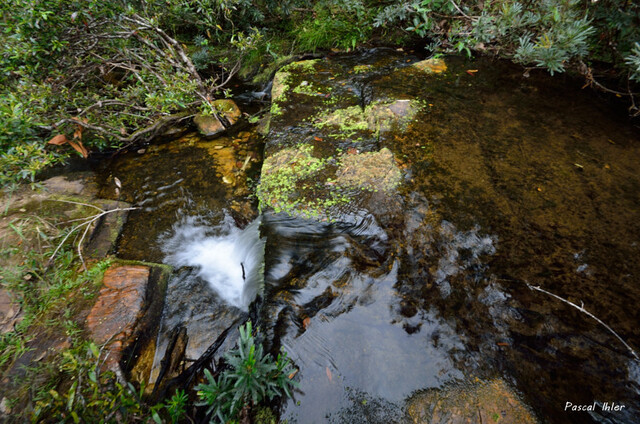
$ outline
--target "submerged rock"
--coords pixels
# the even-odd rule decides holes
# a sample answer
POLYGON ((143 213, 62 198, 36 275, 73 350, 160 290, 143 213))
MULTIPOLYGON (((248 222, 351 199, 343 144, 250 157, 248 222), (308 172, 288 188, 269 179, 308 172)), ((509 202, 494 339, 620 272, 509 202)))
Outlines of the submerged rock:
POLYGON ((463 385, 458 385, 441 390, 434 389, 419 393, 411 397, 407 402, 407 414, 413 424, 450 424, 506 422, 504 423, 534 424, 538 422, 527 406, 523 403, 512 389, 502 379, 497 379, 486 382, 477 382, 467 386, 463 385))
POLYGON ((442 73, 447 71, 447 66, 444 59, 436 58, 429 59, 414 63, 412 67, 428 74, 435 74, 442 73))
POLYGON ((340 161, 340 167, 336 173, 337 179, 337 184, 345 187, 365 189, 375 191, 385 191, 389 192, 396 188, 400 183, 401 179, 401 173, 395 162, 393 155, 388 148, 384 148, 378 152, 371 152, 356 154, 349 154, 343 155, 340 161))

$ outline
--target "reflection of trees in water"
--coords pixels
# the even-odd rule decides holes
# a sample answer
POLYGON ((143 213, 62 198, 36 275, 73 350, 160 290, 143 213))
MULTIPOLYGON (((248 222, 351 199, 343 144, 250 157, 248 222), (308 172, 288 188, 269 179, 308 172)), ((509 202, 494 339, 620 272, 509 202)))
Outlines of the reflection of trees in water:
MULTIPOLYGON (((583 414, 563 415, 564 402, 590 404, 594 401, 605 402, 615 398, 627 405, 627 413, 612 415, 614 422, 631 422, 640 405, 637 400, 638 381, 628 368, 629 359, 624 347, 616 339, 587 317, 560 302, 529 290, 524 282, 511 279, 500 265, 509 263, 511 252, 498 251, 498 260, 490 257, 495 251, 492 240, 479 234, 478 230, 457 231, 453 225, 434 216, 424 200, 407 208, 404 238, 406 242, 396 289, 400 299, 396 306, 403 326, 408 333, 420 332, 424 313, 434 314, 455 328, 464 344, 464 352, 451 351, 451 359, 462 372, 488 377, 498 373, 515 380, 518 387, 541 415, 553 422, 585 422, 590 418, 583 414)), ((530 261, 543 260, 532 255, 530 261)))

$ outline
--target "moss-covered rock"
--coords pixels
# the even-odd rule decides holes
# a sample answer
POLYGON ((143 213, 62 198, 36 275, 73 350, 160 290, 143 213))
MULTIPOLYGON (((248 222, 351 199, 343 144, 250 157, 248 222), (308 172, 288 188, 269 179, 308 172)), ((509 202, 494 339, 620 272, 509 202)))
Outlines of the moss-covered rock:
POLYGON ((404 129, 424 106, 424 104, 416 100, 407 99, 384 102, 375 102, 367 106, 363 109, 359 106, 355 106, 331 111, 321 112, 315 119, 314 125, 318 128, 332 127, 346 134, 348 134, 358 131, 385 132, 392 130, 394 126, 400 130, 404 129))

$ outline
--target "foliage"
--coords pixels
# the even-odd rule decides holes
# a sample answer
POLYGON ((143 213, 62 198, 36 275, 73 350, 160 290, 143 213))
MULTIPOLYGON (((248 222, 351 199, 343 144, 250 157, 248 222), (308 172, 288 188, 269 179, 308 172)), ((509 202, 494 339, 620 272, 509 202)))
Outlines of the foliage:
POLYGON ((222 372, 216 380, 209 370, 205 370, 206 383, 202 383, 196 387, 198 396, 202 401, 198 404, 209 407, 207 413, 217 418, 220 422, 225 423, 237 417, 243 408, 255 406, 264 400, 284 395, 291 397, 295 382, 289 377, 292 372, 292 367, 284 351, 278 355, 275 361, 269 354, 264 354, 262 344, 256 344, 253 336, 251 323, 249 322, 244 326, 240 327, 240 335, 237 348, 226 354, 225 358, 230 368, 222 372))
POLYGON ((370 22, 369 10, 361 0, 340 0, 336 1, 322 1, 315 4, 313 8, 313 14, 303 20, 301 24, 294 29, 299 48, 304 51, 315 51, 319 49, 339 48, 349 50, 364 42, 370 37, 372 30, 370 22))
POLYGON ((507 0, 488 2, 476 0, 416 0, 408 2, 395 1, 380 10, 374 20, 374 26, 387 27, 404 21, 407 30, 431 41, 428 47, 435 52, 464 52, 471 56, 472 51, 483 52, 489 51, 523 64, 546 69, 552 74, 570 69, 582 73, 589 84, 593 83, 592 61, 603 60, 616 67, 622 80, 621 85, 626 86, 626 77, 637 80, 640 76, 635 46, 640 40, 640 4, 627 1, 607 0, 597 1, 561 0, 543 0, 537 1, 507 0))
POLYGON ((636 42, 629 55, 625 57, 625 62, 630 68, 630 79, 640 82, 640 43, 636 42))
POLYGON ((142 418, 146 413, 141 401, 142 389, 138 391, 129 383, 124 385, 117 381, 112 371, 101 371, 101 351, 94 343, 85 342, 74 348, 63 352, 59 370, 63 377, 62 381, 72 382, 69 388, 52 389, 47 392, 42 399, 36 403, 33 420, 47 422, 48 418, 55 417, 57 422, 129 422, 136 418, 142 418))
POLYGON ((235 26, 236 18, 248 21, 258 18, 248 0, 158 0, 138 3, 121 0, 106 2, 94 0, 79 3, 75 0, 17 0, 0 4, 0 95, 0 159, 3 165, 0 184, 26 179, 33 180, 37 172, 70 153, 54 154, 46 148, 46 141, 56 134, 65 134, 69 140, 80 138, 87 147, 100 150, 148 141, 169 124, 175 113, 187 109, 207 108, 239 66, 239 60, 260 37, 260 33, 246 28, 246 33, 235 26), (189 56, 186 45, 178 40, 172 30, 195 33, 219 43, 226 43, 237 52, 234 60, 210 57, 203 44, 189 56), (191 59, 194 55, 199 68, 205 70, 216 64, 216 72, 201 75, 191 59))

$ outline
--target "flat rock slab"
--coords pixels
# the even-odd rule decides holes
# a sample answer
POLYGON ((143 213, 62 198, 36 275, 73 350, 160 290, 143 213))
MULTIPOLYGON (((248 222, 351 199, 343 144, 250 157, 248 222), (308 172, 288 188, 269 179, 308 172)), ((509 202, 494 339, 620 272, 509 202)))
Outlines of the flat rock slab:
POLYGON ((104 286, 101 290, 97 301, 91 310, 87 318, 87 327, 90 333, 90 337, 98 344, 107 344, 108 355, 106 362, 107 366, 115 365, 121 360, 123 350, 131 340, 138 322, 143 312, 150 272, 150 267, 139 265, 116 265, 109 268, 105 273, 103 279, 104 286))

